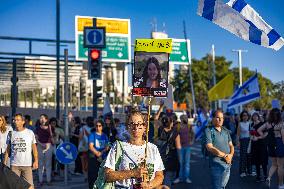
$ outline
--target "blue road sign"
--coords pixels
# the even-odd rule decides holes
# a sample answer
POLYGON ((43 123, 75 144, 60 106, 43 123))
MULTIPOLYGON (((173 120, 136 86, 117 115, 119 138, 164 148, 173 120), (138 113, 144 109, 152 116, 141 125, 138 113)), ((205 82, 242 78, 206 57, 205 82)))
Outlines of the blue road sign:
POLYGON ((85 27, 84 30, 84 47, 87 48, 105 48, 106 43, 105 40, 105 27, 85 27))
POLYGON ((74 144, 67 142, 65 142, 58 146, 56 152, 56 158, 60 163, 65 164, 69 164, 73 162, 77 157, 78 152, 76 146, 74 144))

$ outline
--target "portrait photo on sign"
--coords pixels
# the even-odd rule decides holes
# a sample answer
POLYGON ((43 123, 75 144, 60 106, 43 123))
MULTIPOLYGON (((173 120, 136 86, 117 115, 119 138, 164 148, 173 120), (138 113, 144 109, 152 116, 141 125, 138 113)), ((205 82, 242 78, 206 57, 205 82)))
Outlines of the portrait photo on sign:
POLYGON ((168 53, 140 52, 135 52, 134 62, 133 85, 133 95, 140 96, 166 97, 167 95, 168 79, 169 55, 168 53))

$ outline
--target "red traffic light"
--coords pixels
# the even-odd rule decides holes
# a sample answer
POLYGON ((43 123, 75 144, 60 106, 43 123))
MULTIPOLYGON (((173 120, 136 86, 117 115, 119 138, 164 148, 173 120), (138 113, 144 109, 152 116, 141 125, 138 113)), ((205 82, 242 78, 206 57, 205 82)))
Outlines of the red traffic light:
POLYGON ((100 53, 101 51, 96 49, 92 49, 91 51, 90 49, 90 57, 94 60, 101 58, 100 57, 100 53))

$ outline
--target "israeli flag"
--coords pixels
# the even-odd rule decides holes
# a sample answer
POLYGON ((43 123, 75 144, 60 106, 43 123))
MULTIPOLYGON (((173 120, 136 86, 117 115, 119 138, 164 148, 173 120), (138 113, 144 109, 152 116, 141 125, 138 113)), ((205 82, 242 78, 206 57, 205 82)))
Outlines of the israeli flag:
POLYGON ((201 138, 203 132, 208 124, 209 121, 208 118, 207 119, 203 112, 200 112, 198 115, 197 119, 201 124, 201 126, 199 127, 195 127, 195 132, 194 130, 195 135, 195 139, 197 140, 201 138))
POLYGON ((105 117, 110 116, 112 116, 112 111, 110 105, 109 97, 108 96, 105 98, 103 110, 103 116, 105 120, 105 117))
POLYGON ((260 98, 260 94, 258 81, 257 74, 256 74, 253 76, 244 83, 232 96, 229 101, 228 106, 229 109, 234 107, 237 106, 239 106, 248 103, 257 99, 260 98))
POLYGON ((279 50, 284 44, 284 40, 271 26, 267 24, 255 10, 243 0, 230 0, 227 4, 220 0, 199 0, 198 9, 197 14, 213 22, 223 28, 229 31, 239 37, 247 41, 266 47, 271 48, 275 50, 279 50))

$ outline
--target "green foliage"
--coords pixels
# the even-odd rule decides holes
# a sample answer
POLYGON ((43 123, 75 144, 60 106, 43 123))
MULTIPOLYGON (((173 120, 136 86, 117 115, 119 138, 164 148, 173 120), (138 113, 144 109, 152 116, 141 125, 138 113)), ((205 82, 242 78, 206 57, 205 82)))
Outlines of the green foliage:
MULTIPOLYGON (((211 106, 208 102, 208 90, 214 86, 212 81, 213 79, 212 57, 208 54, 200 60, 192 59, 192 73, 193 81, 196 103, 197 107, 209 108, 211 106)), ((247 106, 255 108, 263 109, 267 109, 271 108, 271 103, 272 99, 279 99, 283 105, 284 101, 284 81, 274 84, 269 79, 264 77, 261 73, 258 73, 258 77, 260 88, 261 98, 248 104, 247 106)), ((188 67, 185 67, 179 70, 175 70, 175 78, 170 82, 174 87, 174 100, 180 103, 186 102, 189 106, 189 108, 192 103, 192 99, 191 90, 188 67)), ((239 85, 239 68, 231 68, 232 62, 227 60, 222 56, 218 56, 215 58, 216 72, 216 83, 217 83, 230 73, 234 73, 234 83, 236 87, 239 85)), ((244 67, 242 69, 243 82, 250 78, 256 72, 244 67)))

